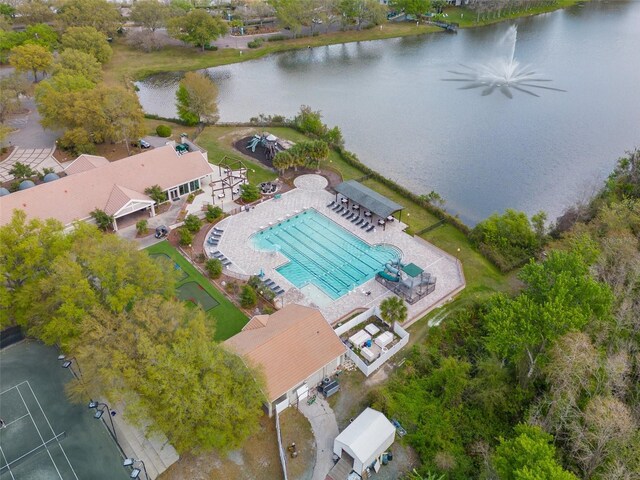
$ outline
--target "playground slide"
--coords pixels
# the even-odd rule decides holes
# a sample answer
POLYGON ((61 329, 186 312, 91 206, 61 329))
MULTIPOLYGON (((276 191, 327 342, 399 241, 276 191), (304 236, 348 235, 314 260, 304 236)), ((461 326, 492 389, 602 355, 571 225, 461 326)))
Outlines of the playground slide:
POLYGON ((385 268, 395 275, 399 275, 399 269, 394 267, 389 263, 388 262, 385 266, 385 268))

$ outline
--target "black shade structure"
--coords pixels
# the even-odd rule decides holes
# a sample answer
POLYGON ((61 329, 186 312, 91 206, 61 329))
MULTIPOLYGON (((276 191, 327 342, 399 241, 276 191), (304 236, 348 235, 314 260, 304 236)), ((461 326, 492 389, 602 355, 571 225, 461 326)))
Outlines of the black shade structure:
POLYGON ((354 180, 350 180, 341 183, 335 187, 336 192, 354 203, 384 219, 403 209, 404 207, 354 180))

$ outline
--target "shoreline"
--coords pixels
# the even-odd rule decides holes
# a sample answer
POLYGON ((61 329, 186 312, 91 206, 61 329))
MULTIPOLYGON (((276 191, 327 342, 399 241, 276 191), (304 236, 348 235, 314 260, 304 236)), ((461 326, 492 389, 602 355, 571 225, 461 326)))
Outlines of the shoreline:
MULTIPOLYGON (((142 80, 150 76, 166 72, 191 71, 260 59, 271 54, 310 48, 359 42, 390 39, 438 33, 447 35, 451 34, 441 28, 426 24, 416 25, 411 22, 387 23, 380 26, 361 30, 340 31, 326 34, 271 42, 265 41, 263 45, 256 49, 245 49, 225 48, 214 51, 201 52, 194 47, 168 46, 153 52, 145 53, 127 46, 123 40, 117 40, 113 46, 114 54, 112 60, 104 66, 105 83, 123 83, 130 87, 133 82, 142 80)), ((443 19, 449 22, 459 21, 461 29, 479 28, 511 20, 549 13, 589 2, 591 0, 558 0, 557 4, 487 19, 477 22, 464 20, 464 13, 469 18, 473 12, 453 6, 447 10, 449 16, 443 19)), ((259 38, 259 34, 251 37, 259 38)))

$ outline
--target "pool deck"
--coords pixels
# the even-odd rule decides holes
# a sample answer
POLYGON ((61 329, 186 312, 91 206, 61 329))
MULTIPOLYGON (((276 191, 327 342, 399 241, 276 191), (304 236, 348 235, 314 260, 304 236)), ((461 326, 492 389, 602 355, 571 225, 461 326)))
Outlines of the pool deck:
POLYGON ((440 305, 464 288, 465 282, 461 264, 452 256, 419 238, 413 237, 403 232, 406 225, 398 221, 388 223, 384 231, 381 226, 370 232, 366 232, 326 207, 334 199, 334 195, 325 190, 327 183, 326 179, 318 175, 304 175, 296 178, 295 183, 296 188, 283 194, 279 198, 262 202, 247 212, 243 212, 224 219, 215 226, 225 230, 217 247, 204 245, 205 252, 219 251, 233 262, 227 272, 241 278, 262 272, 287 291, 275 301, 278 306, 295 303, 319 308, 327 320, 332 324, 359 309, 365 309, 377 305, 392 293, 374 279, 369 280, 333 302, 317 305, 275 270, 289 261, 282 253, 256 251, 253 247, 252 235, 263 228, 268 227, 309 208, 313 208, 364 241, 370 244, 391 244, 403 252, 402 263, 414 263, 437 278, 436 291, 412 305, 408 305, 409 312, 407 325, 421 317, 430 310, 440 305), (364 292, 372 292, 367 297, 364 292))

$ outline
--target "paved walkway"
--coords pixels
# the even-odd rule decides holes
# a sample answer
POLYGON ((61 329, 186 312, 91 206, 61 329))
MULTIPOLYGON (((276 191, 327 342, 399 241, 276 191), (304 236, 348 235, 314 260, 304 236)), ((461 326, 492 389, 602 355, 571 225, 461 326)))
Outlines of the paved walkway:
POLYGON ((49 130, 43 128, 40 123, 40 117, 33 97, 22 98, 22 105, 29 111, 25 114, 13 116, 7 123, 17 129, 9 135, 9 141, 11 145, 28 149, 35 149, 54 148, 56 139, 63 133, 60 131, 49 130))
POLYGON ((212 249, 205 244, 205 250, 209 255, 213 251, 220 251, 233 263, 227 271, 242 278, 251 275, 256 275, 262 270, 266 276, 286 290, 282 298, 283 304, 296 303, 318 308, 329 322, 333 323, 358 308, 366 309, 379 303, 392 294, 388 289, 373 279, 358 286, 335 301, 325 302, 306 287, 297 288, 278 272, 277 268, 290 261, 279 252, 266 252, 253 249, 251 236, 258 231, 312 207, 370 245, 389 244, 401 250, 403 263, 414 263, 437 278, 436 291, 412 305, 408 305, 409 319, 421 317, 426 311, 443 302, 464 285, 464 278, 457 260, 452 256, 423 240, 404 233, 405 224, 398 221, 388 224, 385 230, 378 228, 371 232, 366 232, 326 207, 336 197, 324 189, 326 178, 311 174, 296 178, 296 188, 281 195, 279 199, 272 199, 257 205, 247 213, 240 213, 224 219, 216 226, 225 230, 218 246, 212 249))
POLYGON ((325 480, 327 474, 334 465, 333 456, 333 447, 334 439, 338 436, 339 432, 337 422, 333 411, 325 399, 318 395, 316 401, 311 405, 307 405, 306 399, 299 406, 299 410, 310 422, 316 442, 316 460, 314 468, 312 480, 325 480))
POLYGON ((54 150, 52 147, 46 148, 23 148, 17 147, 7 159, 0 163, 0 181, 5 182, 15 179, 9 172, 17 162, 25 164, 40 173, 45 168, 53 169, 57 173, 64 169, 55 159, 52 155, 54 150))

